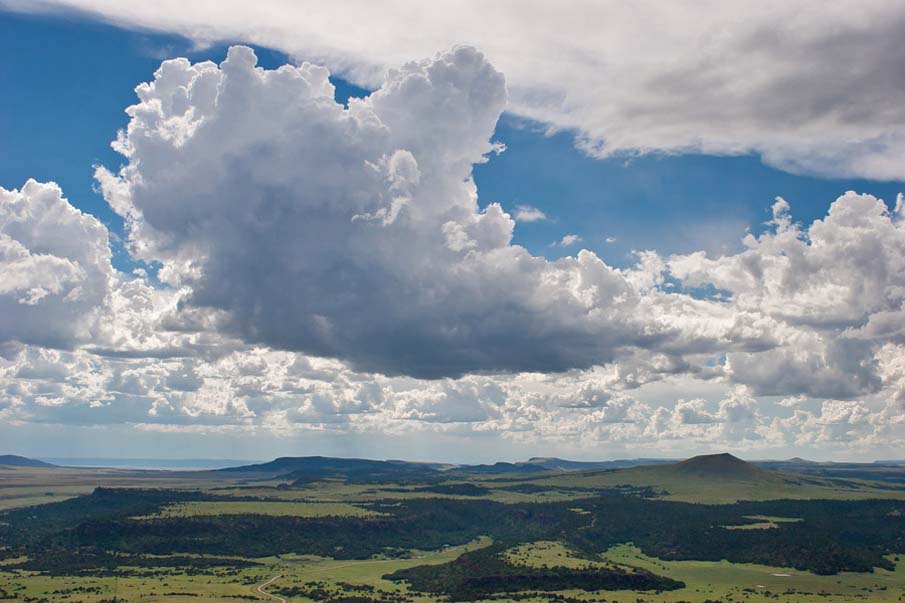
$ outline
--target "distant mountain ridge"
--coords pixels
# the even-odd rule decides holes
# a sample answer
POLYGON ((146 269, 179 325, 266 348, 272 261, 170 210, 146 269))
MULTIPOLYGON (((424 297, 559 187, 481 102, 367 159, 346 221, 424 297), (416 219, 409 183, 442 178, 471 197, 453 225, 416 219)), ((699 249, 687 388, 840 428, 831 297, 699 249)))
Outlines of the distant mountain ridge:
POLYGON ((38 460, 16 455, 0 455, 0 466, 15 467, 48 468, 57 467, 55 465, 38 460))
MULTIPOLYGON (((271 461, 231 466, 186 468, 181 470, 199 478, 220 476, 245 482, 267 482, 301 486, 322 480, 339 480, 349 483, 371 484, 385 482, 433 488, 442 483, 473 480, 522 479, 533 481, 551 479, 581 480, 604 487, 628 485, 681 493, 688 498, 691 487, 717 492, 726 487, 741 493, 736 498, 758 496, 767 491, 777 496, 793 495, 786 491, 800 486, 858 489, 857 479, 886 484, 880 488, 905 488, 905 472, 902 464, 888 461, 869 463, 819 462, 798 458, 782 460, 754 460, 747 462, 727 453, 701 455, 684 460, 645 458, 599 461, 581 461, 539 456, 523 461, 480 464, 457 464, 317 456, 281 457, 271 461)), ((23 469, 56 467, 71 468, 66 461, 56 464, 15 455, 0 455, 0 466, 23 469)))
MULTIPOLYGON (((905 461, 841 462, 821 462, 796 457, 783 460, 760 460, 744 461, 728 453, 698 455, 689 459, 640 458, 594 461, 583 461, 537 456, 524 461, 477 464, 462 464, 318 456, 280 457, 271 461, 223 466, 230 461, 206 461, 207 466, 183 467, 173 461, 146 463, 150 469, 168 469, 167 463, 174 463, 172 468, 243 475, 247 479, 285 479, 306 481, 331 477, 356 479, 399 478, 453 478, 458 475, 476 475, 535 474, 545 472, 569 472, 608 471, 636 468, 640 469, 669 468, 676 475, 720 477, 739 479, 756 479, 765 475, 757 469, 785 474, 818 475, 829 477, 858 478, 901 483, 904 477, 899 469, 905 461)), ((54 458, 48 462, 16 455, 0 455, 0 466, 37 468, 79 466, 83 464, 54 458)), ((97 467, 121 467, 133 465, 105 465, 99 459, 83 465, 97 467)))
POLYGON ((612 470, 651 466, 667 466, 676 464, 676 460, 652 459, 640 459, 605 461, 573 461, 551 457, 533 457, 526 461, 514 462, 498 462, 490 464, 459 465, 440 463, 329 457, 321 456, 281 457, 268 462, 225 468, 216 471, 233 475, 239 474, 246 478, 263 480, 278 479, 303 483, 322 479, 337 478, 362 481, 378 481, 383 479, 434 480, 480 475, 496 475, 537 474, 547 472, 581 472, 599 470, 612 470))
POLYGON ((307 457, 281 457, 269 462, 235 467, 217 470, 222 473, 237 474, 245 474, 251 479, 279 479, 302 483, 329 478, 340 478, 363 481, 370 481, 384 479, 423 479, 438 474, 451 466, 438 463, 422 463, 393 460, 381 460, 309 456, 307 457))
POLYGON ((676 462, 675 460, 646 458, 599 461, 575 461, 551 457, 533 457, 523 463, 543 467, 549 470, 576 471, 591 469, 610 469, 625 468, 646 465, 651 465, 668 464, 676 462))

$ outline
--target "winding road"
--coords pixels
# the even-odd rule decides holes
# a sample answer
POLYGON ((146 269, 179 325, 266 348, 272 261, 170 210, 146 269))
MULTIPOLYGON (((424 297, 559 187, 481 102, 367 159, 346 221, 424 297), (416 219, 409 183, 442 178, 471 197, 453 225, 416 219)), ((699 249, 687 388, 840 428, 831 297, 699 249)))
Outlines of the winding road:
MULTIPOLYGON (((276 601, 283 603, 289 603, 286 599, 263 590, 268 586, 278 579, 282 577, 282 574, 278 574, 253 588, 253 591, 276 601)), ((355 566, 361 565, 387 563, 395 561, 392 559, 384 560, 373 560, 353 562, 341 565, 335 565, 310 571, 309 573, 317 573, 355 566)))
POLYGON ((286 599, 277 595, 271 594, 263 589, 268 586, 276 580, 282 576, 278 574, 278 575, 272 577, 266 581, 259 585, 255 587, 255 591, 269 598, 282 603, 289 603, 286 599))

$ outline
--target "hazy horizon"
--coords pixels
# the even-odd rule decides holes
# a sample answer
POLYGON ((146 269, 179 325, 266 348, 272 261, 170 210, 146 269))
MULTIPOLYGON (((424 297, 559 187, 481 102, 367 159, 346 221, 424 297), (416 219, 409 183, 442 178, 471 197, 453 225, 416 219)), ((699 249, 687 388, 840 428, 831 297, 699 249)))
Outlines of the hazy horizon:
MULTIPOLYGON (((266 463, 277 458, 299 458, 325 456, 316 454, 288 454, 275 457, 252 459, 153 457, 145 458, 123 457, 71 457, 37 456, 25 457, 64 467, 89 468, 128 468, 156 470, 203 469, 218 469, 246 465, 266 463)), ((458 465, 492 464, 496 462, 525 463, 535 459, 553 458, 566 461, 580 462, 653 461, 679 461, 696 456, 727 453, 749 462, 763 462, 786 461, 800 458, 805 461, 819 463, 843 463, 888 464, 897 465, 905 463, 905 458, 886 458, 856 461, 841 459, 818 459, 795 457, 780 458, 776 457, 748 457, 736 455, 731 450, 679 457, 660 456, 654 457, 639 456, 635 457, 589 458, 565 458, 553 456, 535 456, 523 458, 497 459, 486 459, 482 461, 466 462, 449 459, 417 459, 401 457, 357 456, 330 456, 334 458, 388 461, 401 461, 417 463, 432 463, 458 465)))

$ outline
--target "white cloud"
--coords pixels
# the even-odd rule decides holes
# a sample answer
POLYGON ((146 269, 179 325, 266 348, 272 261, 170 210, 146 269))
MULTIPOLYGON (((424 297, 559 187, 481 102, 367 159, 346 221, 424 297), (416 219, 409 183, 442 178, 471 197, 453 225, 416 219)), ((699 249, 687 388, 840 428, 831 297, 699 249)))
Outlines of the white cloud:
POLYGON ((550 246, 553 247, 570 247, 582 242, 583 241, 582 237, 576 234, 565 234, 560 241, 552 243, 550 246))
POLYGON ((19 190, 0 189, 0 317, 0 343, 30 343, 52 347, 67 348, 89 341, 99 333, 101 314, 110 301, 113 276, 106 228, 98 220, 75 209, 62 196, 62 190, 54 183, 43 184, 30 180, 19 190))
POLYGON ((702 252, 669 258, 668 271, 687 286, 711 286, 730 295, 726 306, 733 308, 737 319, 748 315, 756 322, 769 321, 776 342, 761 351, 729 352, 725 369, 732 380, 752 386, 757 393, 767 395, 807 395, 819 398, 850 398, 879 391, 885 386, 876 355, 885 341, 898 341, 899 334, 888 325, 900 322, 905 301, 905 228, 900 213, 890 213, 881 199, 849 192, 832 203, 827 216, 804 229, 792 222, 789 203, 780 198, 774 206, 773 229, 757 238, 750 235, 744 240, 747 249, 739 254, 710 258, 702 252))
POLYGON ((515 210, 514 219, 518 222, 526 222, 528 223, 548 220, 547 215, 539 209, 531 206, 523 205, 516 205, 515 210))
POLYGON ((479 211, 471 168, 493 150, 489 138, 506 97, 502 76, 474 49, 461 48, 395 70, 369 99, 337 105, 325 69, 309 64, 270 71, 256 68, 251 50, 235 47, 224 64, 166 61, 149 84, 140 85, 128 128, 115 143, 129 162, 119 173, 97 172, 105 197, 128 224, 128 247, 137 259, 161 261, 160 277, 169 287, 154 287, 142 272, 126 275, 113 272, 105 227, 68 205, 57 186, 30 181, 20 190, 0 193, 0 416, 11 421, 75 424, 136 424, 148 429, 325 430, 347 433, 443 432, 597 448, 636 444, 652 450, 677 449, 685 440, 707 446, 886 448, 905 441, 905 332, 901 327, 905 302, 905 235, 901 207, 892 212, 877 198, 848 192, 833 203, 826 217, 807 226, 794 223, 789 202, 779 199, 768 232, 746 238, 743 252, 715 257, 702 252, 666 258, 640 250, 633 266, 615 270, 589 251, 551 262, 511 243, 514 221, 497 203, 479 211))
MULTIPOLYGON (((334 102, 326 69, 308 64, 270 71, 257 68, 252 50, 234 46, 223 64, 164 61, 152 82, 138 87, 140 103, 127 109, 132 121, 114 145, 129 161, 117 175, 100 168, 97 175, 106 199, 127 220, 129 248, 138 259, 161 262, 160 279, 186 290, 180 307, 216 310, 218 330, 252 343, 342 359, 362 370, 427 377, 457 376, 470 371, 561 370, 603 363, 633 345, 709 346, 722 336, 707 323, 706 307, 675 306, 679 316, 652 289, 656 275, 640 277, 659 265, 649 255, 638 271, 616 271, 587 250, 552 263, 510 243, 515 222, 495 203, 480 212, 470 169, 494 149, 488 140, 507 97, 503 78, 478 52, 464 46, 390 72, 387 81, 367 99, 350 101, 348 109, 334 102), (637 312, 645 304, 661 306, 653 312, 637 312)), ((561 243, 572 246, 581 239, 568 234, 561 243)), ((743 333, 732 342, 744 348, 748 337, 743 333)))
POLYGON ((6 6, 25 11, 83 9, 118 24, 180 33, 200 43, 238 39, 283 50, 303 59, 316 60, 360 84, 378 87, 386 70, 457 44, 477 45, 508 76, 511 86, 510 110, 558 128, 577 130, 581 147, 594 154, 653 152, 761 153, 766 160, 787 170, 899 180, 905 171, 905 106, 899 101, 903 91, 905 5, 885 0, 849 0, 827 7, 825 2, 686 2, 632 4, 588 1, 570 4, 569 10, 555 10, 541 0, 495 3, 491 9, 477 1, 419 5, 408 1, 299 4, 288 0, 262 0, 256 3, 161 0, 149 4, 112 0, 6 0, 6 6))

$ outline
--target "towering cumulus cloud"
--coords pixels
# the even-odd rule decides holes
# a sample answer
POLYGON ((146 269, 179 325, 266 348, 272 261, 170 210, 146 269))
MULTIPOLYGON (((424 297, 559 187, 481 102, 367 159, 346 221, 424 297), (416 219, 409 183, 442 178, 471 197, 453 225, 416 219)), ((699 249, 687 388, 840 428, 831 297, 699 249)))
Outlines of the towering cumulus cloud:
POLYGON ((105 226, 70 206, 57 186, 29 181, 19 190, 0 190, 0 416, 11 421, 137 424, 148 430, 318 431, 391 434, 420 430, 469 438, 484 434, 587 450, 587 446, 675 451, 686 444, 893 450, 905 441, 905 206, 850 192, 834 200, 826 216, 807 225, 794 222, 790 204, 779 198, 764 232, 744 238, 742 251, 715 257, 704 252, 666 257, 642 250, 630 267, 615 269, 587 250, 551 262, 511 243, 516 221, 544 220, 545 215, 525 205, 513 219, 497 204, 479 205, 471 168, 499 150, 490 139, 508 97, 504 78, 477 50, 464 46, 391 71, 371 96, 338 105, 326 69, 310 64, 262 70, 250 48, 233 47, 220 65, 177 59, 163 62, 150 83, 139 85, 128 125, 113 145, 127 160, 116 174, 101 167, 95 173, 106 200, 126 221, 128 249, 135 259, 154 263, 159 280, 114 271, 105 226))
POLYGON ((75 209, 63 198, 60 188, 54 184, 41 184, 30 179, 20 190, 0 190, 0 330, 0 346, 23 343, 65 348, 88 342, 97 335, 101 313, 108 304, 113 276, 106 228, 96 219, 75 209))
POLYGON ((378 91, 345 107, 335 102, 326 70, 309 64, 263 71, 250 48, 234 47, 220 66, 177 59, 163 63, 152 82, 138 87, 140 103, 127 109, 132 121, 114 146, 130 160, 117 176, 99 169, 98 176, 108 201, 128 220, 130 245, 137 258, 162 261, 165 281, 191 288, 190 304, 223 312, 225 328, 250 342, 348 360, 358 369, 423 377, 455 376, 471 371, 559 370, 594 365, 611 359, 617 347, 666 341, 678 335, 671 325, 637 312, 650 283, 610 268, 589 251, 551 263, 510 244, 514 222, 496 203, 479 210, 471 169, 494 149, 489 140, 506 100, 505 80, 478 51, 464 46, 391 72, 378 91))

